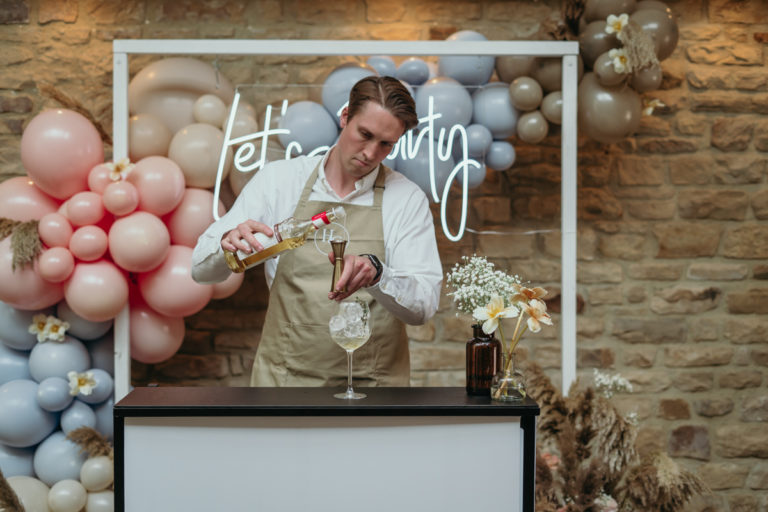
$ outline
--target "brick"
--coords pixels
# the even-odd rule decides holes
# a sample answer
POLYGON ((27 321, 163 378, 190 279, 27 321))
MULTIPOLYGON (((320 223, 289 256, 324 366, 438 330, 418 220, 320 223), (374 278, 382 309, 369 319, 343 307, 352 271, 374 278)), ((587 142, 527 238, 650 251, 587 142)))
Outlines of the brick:
POLYGON ((708 399, 698 400, 694 402, 694 408, 697 414, 704 417, 715 417, 724 416, 730 413, 734 407, 733 401, 729 398, 712 398, 708 399))
POLYGON ((699 287, 675 286, 675 287, 658 290, 651 299, 650 308, 654 313, 662 315, 681 314, 693 314, 711 310, 716 308, 722 295, 722 290, 712 287, 699 287))
POLYGON ((737 185, 757 183, 761 182, 766 169, 766 159, 746 154, 731 154, 716 158, 713 177, 715 182, 719 184, 733 184, 737 185))
POLYGON ((752 91, 757 91, 765 88, 768 83, 768 77, 758 69, 740 69, 727 73, 723 73, 721 69, 715 68, 708 66, 695 66, 687 72, 686 77, 689 84, 694 87, 700 89, 734 89, 752 91))
POLYGON ((747 371, 739 371, 727 372, 720 375, 719 380, 719 386, 723 388, 738 389, 742 389, 759 387, 762 384, 763 378, 761 371, 751 370, 747 371))
POLYGON ((653 367, 658 349, 654 346, 637 346, 635 347, 630 347, 622 350, 624 357, 624 365, 642 368, 649 368, 653 367))
POLYGON ((603 347, 605 348, 580 348, 577 350, 578 366, 580 368, 599 368, 603 369, 610 368, 613 366, 615 359, 615 354, 612 349, 603 347))
POLYGON ((697 345, 695 346, 685 345, 669 347, 665 348, 665 365, 669 367, 697 367, 716 366, 728 364, 732 359, 734 352, 733 348, 729 347, 709 346, 697 345))
POLYGON ((627 291, 627 301, 632 304, 643 303, 647 298, 647 293, 644 287, 640 286, 631 286, 627 291))
POLYGON ((88 10, 88 14, 96 23, 103 24, 122 24, 126 25, 143 23, 145 20, 145 6, 143 1, 137 0, 127 0, 117 3, 107 0, 96 0, 90 3, 88 10))
POLYGON ((638 429, 638 433, 635 445, 637 449, 638 453, 641 457, 653 455, 657 453, 665 451, 664 441, 666 438, 666 431, 659 426, 651 425, 641 425, 638 429))
POLYGON ((618 283, 622 281, 622 269, 620 265, 616 263, 591 263, 583 262, 577 264, 577 274, 579 282, 585 284, 610 283, 618 283))
POLYGON ((511 203, 508 197, 481 197, 473 199, 470 206, 477 215, 479 221, 484 224, 507 224, 511 219, 511 203))
POLYGON ((33 108, 33 102, 31 98, 27 96, 15 96, 0 96, 0 113, 30 113, 33 108))
POLYGON ((672 281, 680 279, 683 269, 683 265, 674 263, 657 263, 635 263, 629 266, 628 273, 629 277, 634 279, 647 280, 672 281))
POLYGON ((624 203, 628 214, 635 219, 652 220, 664 220, 673 218, 676 211, 676 203, 672 200, 648 200, 646 201, 625 201, 624 203))
POLYGON ((402 21, 406 13, 406 8, 405 4, 396 4, 366 1, 365 3, 366 9, 366 20, 370 23, 390 23, 402 21))
POLYGON ((41 0, 38 11, 38 22, 41 24, 57 21, 72 23, 77 20, 78 12, 77 0, 41 0))
POLYGON ((768 343, 768 319, 761 317, 753 317, 739 318, 729 317, 725 324, 724 337, 735 344, 764 343, 768 343))
POLYGON ((24 0, 4 0, 0 8, 0 24, 25 24, 29 22, 29 3, 24 0))
POLYGON ((693 24, 687 24, 687 23, 679 28, 680 39, 688 41, 708 41, 712 40, 719 35, 722 29, 719 25, 707 23, 693 24))
POLYGON ((577 318, 577 335, 581 338, 595 338, 599 337, 603 334, 605 327, 605 321, 601 318, 593 318, 582 316, 577 318))
POLYGON ((617 219, 621 218, 623 210, 621 204, 613 194, 609 190, 585 187, 581 187, 578 192, 578 211, 579 219, 587 220, 606 219, 617 219))
POLYGON ((214 335, 214 347, 218 350, 224 351, 230 349, 250 349, 255 351, 260 341, 261 335, 261 330, 252 331, 250 330, 243 331, 221 330, 214 335))
POLYGON ((702 460, 709 460, 710 456, 710 450, 709 433, 706 427, 702 426, 689 425, 685 425, 676 428, 671 431, 668 444, 668 453, 674 457, 685 457, 702 460))
POLYGON ((335 27, 341 24, 354 21, 361 22, 364 18, 365 14, 362 10, 362 6, 357 3, 337 2, 339 3, 322 3, 310 0, 298 0, 292 4, 295 21, 302 23, 307 23, 315 25, 328 24, 335 27))
POLYGON ((768 279, 768 265, 762 264, 757 264, 753 267, 752 274, 753 278, 756 279, 764 280, 768 279))
POLYGON ((672 383, 676 389, 688 392, 697 392, 711 390, 714 382, 714 373, 707 371, 680 371, 673 376, 672 383))
MULTIPOLYGON (((440 320, 442 327, 441 341, 452 341, 465 342, 471 339, 473 335, 472 324, 477 323, 470 316, 461 314, 458 316, 452 314, 443 316, 440 320)), ((417 340, 420 341, 431 341, 429 340, 417 340)))
POLYGON ((532 356, 533 360, 543 368, 546 369, 557 369, 561 368, 561 346, 534 344, 532 348, 533 352, 532 356))
POLYGON ((686 337, 686 329, 685 322, 675 318, 654 318, 632 317, 616 317, 613 322, 612 335, 624 341, 631 343, 671 343, 684 341, 686 337))
POLYGON ((753 466, 746 481, 746 487, 753 489, 768 489, 768 463, 760 462, 753 466))
POLYGON ((714 438, 714 444, 716 453, 721 456, 727 458, 742 457, 751 457, 768 458, 768 430, 764 425, 754 424, 726 424, 716 428, 714 438))
POLYGON ((735 220, 745 220, 750 198, 746 192, 739 190, 684 190, 679 193, 678 200, 678 210, 681 218, 692 219, 735 220))
POLYGON ((768 120, 760 120, 756 125, 756 130, 754 138, 754 145, 757 150, 765 152, 768 152, 768 120))
POLYGON ((740 419, 745 422, 768 422, 768 395, 762 395, 758 396, 751 396, 746 398, 743 403, 740 419))
POLYGON ((757 510, 760 505, 756 496, 745 494, 733 494, 728 496, 728 504, 730 512, 753 512, 757 510))
POLYGON ((667 389, 671 386, 671 380, 669 376, 669 372, 653 370, 631 370, 623 373, 624 378, 628 379, 633 387, 633 393, 643 394, 648 393, 652 394, 661 392, 667 389))
POLYGON ((672 137, 665 137, 663 138, 650 138, 642 140, 638 145, 638 151, 645 153, 652 153, 668 155, 670 154, 691 153, 698 151, 701 145, 697 139, 693 139, 672 137))
POLYGON ((761 190, 753 195, 751 199, 751 206, 755 216, 757 219, 764 220, 768 219, 768 190, 761 190))
POLYGON ((691 416, 689 403, 683 399, 662 399, 659 403, 659 417, 668 420, 677 420, 690 419, 691 416))
POLYGON ((627 260, 637 260, 642 258, 646 252, 645 244, 647 239, 644 236, 620 233, 612 236, 604 236, 600 237, 598 245, 601 254, 607 258, 627 260))
POLYGON ((768 314, 768 288, 763 289, 753 289, 743 292, 732 292, 727 295, 726 299, 728 307, 728 312, 736 314, 768 314))
POLYGON ((686 50, 686 56, 693 64, 722 65, 739 65, 743 66, 752 65, 762 65, 762 52, 760 46, 756 45, 740 45, 729 42, 718 41, 691 45, 686 50))
MULTIPOLYGON (((590 228, 579 227, 577 235, 577 260, 596 260, 597 247, 597 236, 594 230, 590 228)), ((561 233, 557 232, 541 233, 541 238, 543 242, 543 249, 547 255, 560 258, 562 253, 562 249, 561 245, 562 239, 561 233)))
MULTIPOLYGON (((678 185, 703 185, 711 183, 713 179, 715 164, 714 159, 708 155, 693 155, 685 157, 670 159, 669 167, 670 179, 671 183, 678 185)), ((702 124, 700 119, 696 121, 701 128, 702 124)))
POLYGON ((411 365, 413 370, 434 370, 463 369, 465 366, 465 347, 458 345, 439 345, 431 344, 413 343, 410 350, 411 358, 411 365))
POLYGON ((719 341, 719 333, 722 322, 722 320, 717 318, 706 317, 695 317, 690 322, 690 336, 692 340, 697 342, 706 341, 719 341))
POLYGON ((155 370, 158 374, 166 378, 181 379, 208 378, 212 377, 217 378, 223 378, 229 375, 229 370, 228 357, 220 354, 207 354, 203 356, 193 355, 177 354, 169 360, 156 365, 155 370))
POLYGON ((690 108, 693 112, 752 113, 752 97, 745 93, 735 93, 731 91, 706 91, 690 94, 688 97, 690 108))
POLYGON ((748 364, 755 364, 763 366, 768 366, 768 348, 753 348, 748 351, 745 347, 741 347, 746 355, 745 359, 748 361, 748 364))
POLYGON ((749 117, 719 118, 712 126, 711 145, 723 151, 743 151, 747 149, 752 139, 755 127, 755 122, 753 118, 749 117))
POLYGON ((656 157, 643 157, 627 156, 618 160, 618 164, 617 168, 619 184, 623 186, 643 186, 660 185, 664 183, 665 171, 664 161, 660 158, 656 157))
POLYGON ((622 304, 623 302, 623 295, 620 287, 592 287, 589 292, 589 302, 591 305, 622 304))
MULTIPOLYGON (((478 253, 482 254, 490 258, 530 258, 534 251, 535 237, 526 235, 486 235, 478 238, 478 253)), ((502 226, 501 229, 506 229, 502 226)))
POLYGON ((717 224, 707 224, 687 222, 670 222, 654 226, 653 231, 659 243, 658 258, 689 258, 714 256, 718 248, 723 227, 717 224))
POLYGON ((737 488, 743 487, 749 472, 749 467, 745 465, 737 464, 730 462, 713 462, 702 464, 698 469, 698 476, 713 490, 719 490, 737 488))
POLYGON ((715 23, 752 23, 764 14, 764 3, 760 0, 711 0, 707 5, 710 22, 715 23))
POLYGON ((747 278, 749 274, 748 266, 741 264, 717 263, 691 263, 687 272, 687 278, 695 280, 700 280, 733 281, 742 280, 747 278))

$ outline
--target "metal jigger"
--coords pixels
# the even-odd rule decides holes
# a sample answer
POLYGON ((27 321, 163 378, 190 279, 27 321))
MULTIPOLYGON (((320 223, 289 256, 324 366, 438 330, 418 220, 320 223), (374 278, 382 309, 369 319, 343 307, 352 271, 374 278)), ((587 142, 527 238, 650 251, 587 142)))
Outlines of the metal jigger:
MULTIPOLYGON (((347 242, 346 240, 339 239, 335 239, 330 242, 334 255, 334 264, 331 288, 331 292, 336 291, 336 285, 341 276, 343 270, 344 264, 343 258, 345 249, 347 242)), ((343 292, 347 291, 346 285, 342 291, 343 292)))

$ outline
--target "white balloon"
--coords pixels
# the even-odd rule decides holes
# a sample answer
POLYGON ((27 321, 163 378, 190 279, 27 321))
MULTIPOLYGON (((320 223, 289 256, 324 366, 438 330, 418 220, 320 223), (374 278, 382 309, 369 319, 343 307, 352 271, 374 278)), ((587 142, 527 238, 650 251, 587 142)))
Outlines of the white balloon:
POLYGON ((80 480, 87 491, 91 492, 100 491, 105 489, 112 484, 114 477, 114 472, 113 461, 106 456, 98 456, 87 459, 82 466, 80 473, 80 480))
POLYGON ((85 512, 114 512, 114 495, 113 491, 106 490, 106 491, 97 492, 88 494, 85 510, 85 512))
POLYGON ((81 483, 75 480, 69 479, 65 479, 54 484, 51 488, 48 494, 48 504, 52 512, 78 512, 85 506, 87 499, 87 492, 81 483))
POLYGON ((48 504, 48 499, 49 487, 41 481, 35 478, 27 476, 12 476, 7 478, 8 483, 21 502, 25 512, 50 512, 48 504))
POLYGON ((211 94, 205 94, 198 98, 193 105, 193 116, 196 122, 210 124, 214 126, 221 126, 225 119, 227 111, 227 107, 222 99, 215 95, 211 94))

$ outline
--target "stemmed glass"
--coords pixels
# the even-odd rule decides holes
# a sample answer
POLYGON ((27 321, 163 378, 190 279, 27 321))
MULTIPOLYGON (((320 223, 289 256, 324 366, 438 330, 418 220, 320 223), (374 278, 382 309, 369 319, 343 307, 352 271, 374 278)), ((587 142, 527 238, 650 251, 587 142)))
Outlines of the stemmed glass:
POLYGON ((367 303, 360 298, 338 301, 334 306, 329 323, 331 339, 347 352, 347 365, 348 375, 346 392, 335 394, 334 397, 340 399, 358 399, 365 398, 367 394, 354 392, 352 384, 352 370, 353 352, 367 342, 371 333, 371 324, 370 311, 367 303))

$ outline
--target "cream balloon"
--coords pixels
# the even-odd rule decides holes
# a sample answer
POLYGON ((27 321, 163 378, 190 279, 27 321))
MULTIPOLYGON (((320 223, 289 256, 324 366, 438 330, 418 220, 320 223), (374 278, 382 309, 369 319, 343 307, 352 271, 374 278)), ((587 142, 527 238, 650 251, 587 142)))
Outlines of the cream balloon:
POLYGON ((543 100, 542 99, 541 111, 545 118, 550 122, 554 124, 560 125, 562 121, 562 107, 563 103, 561 91, 553 91, 545 96, 543 100))
POLYGON ((636 131, 639 126, 642 112, 642 101, 637 92, 630 88, 621 86, 607 87, 600 84, 593 73, 586 73, 580 84, 578 92, 578 120, 580 132, 600 142, 607 143, 618 142, 636 131))
POLYGON ((41 481, 35 478, 27 476, 9 476, 7 481, 11 488, 18 497, 25 512, 50 512, 48 501, 49 487, 41 481))
POLYGON ((114 512, 114 491, 106 490, 104 491, 89 493, 87 499, 85 508, 85 512, 114 512))
POLYGON ((579 41, 580 53, 586 67, 591 68, 598 57, 611 49, 621 46, 615 33, 608 35, 605 31, 606 22, 603 20, 589 23, 583 32, 579 36, 579 41))
POLYGON ((594 64, 593 69, 598 81, 601 85, 608 86, 618 85, 626 79, 628 78, 628 74, 615 71, 614 63, 609 51, 602 54, 597 58, 594 64))
MULTIPOLYGON (((230 140, 255 133, 259 132, 259 124, 255 117, 245 112, 238 110, 235 115, 230 136, 230 140)), ((226 118, 222 126, 222 131, 226 130, 226 123, 228 122, 228 118, 226 118)))
POLYGON ((129 156, 132 161, 137 161, 149 156, 167 156, 169 145, 172 137, 172 133, 159 117, 147 112, 131 116, 129 123, 129 156))
POLYGON ((86 490, 90 492, 102 491, 112 484, 114 477, 114 465, 112 460, 106 456, 96 456, 86 460, 81 467, 80 474, 80 481, 86 490))
POLYGON ((198 98, 193 105, 193 116, 196 122, 208 124, 215 126, 221 126, 225 121, 227 110, 227 106, 218 96, 211 94, 205 94, 198 98))
POLYGON ((588 22, 600 20, 605 20, 607 16, 612 14, 617 16, 623 13, 632 13, 636 8, 636 0, 587 0, 584 6, 583 18, 588 22))
MULTIPOLYGON (((172 139, 169 149, 169 158, 176 162, 183 172, 187 186, 201 188, 210 188, 215 186, 220 155, 224 140, 224 134, 217 128, 208 124, 196 123, 187 126, 177 132, 172 139)), ((232 147, 226 147, 226 157, 222 179, 228 175, 232 162, 232 147)))
MULTIPOLYGON (((562 89, 562 58, 537 58, 535 66, 530 76, 536 80, 540 84, 544 91, 549 92, 562 89)), ((584 61, 580 54, 577 58, 577 81, 580 81, 584 72, 584 61)))
POLYGON ((661 66, 658 64, 654 64, 645 67, 635 72, 630 80, 630 85, 639 93, 657 90, 661 85, 663 77, 661 66))
POLYGON ((48 505, 52 512, 78 512, 85 506, 87 499, 87 492, 81 483, 72 479, 65 479, 57 482, 51 487, 48 496, 48 505))
POLYGON ((542 114, 539 109, 522 115, 518 121, 517 126, 517 134, 520 139, 528 143, 533 144, 539 143, 546 137, 548 130, 548 123, 542 114))
POLYGON ((234 95, 234 89, 230 81, 209 64, 198 59, 186 58, 168 58, 151 63, 144 68, 131 80, 128 90, 130 113, 135 114, 150 113, 158 117, 173 133, 194 122, 193 105, 202 94, 214 94, 223 100, 226 104, 230 104, 234 95))
POLYGON ((541 87, 537 81, 529 77, 518 77, 509 85, 509 94, 512 105, 519 110, 524 111, 530 111, 538 108, 543 96, 543 92, 541 87))
POLYGON ((248 182, 255 174, 256 171, 242 172, 234 168, 230 173, 228 179, 230 185, 232 190, 235 195, 239 195, 242 190, 248 182))
POLYGON ((536 66, 536 58, 529 56, 518 56, 508 55, 506 56, 499 56, 496 58, 495 67, 497 74, 502 82, 510 83, 517 78, 523 76, 531 76, 532 73, 536 66))

